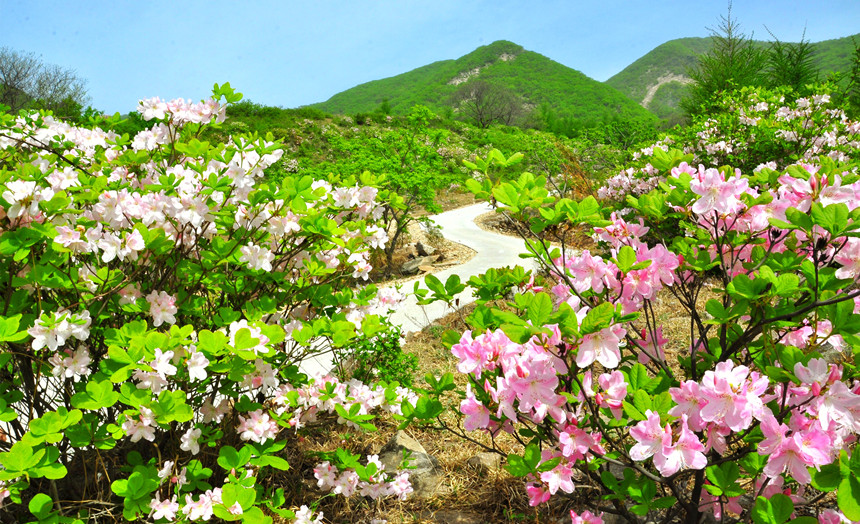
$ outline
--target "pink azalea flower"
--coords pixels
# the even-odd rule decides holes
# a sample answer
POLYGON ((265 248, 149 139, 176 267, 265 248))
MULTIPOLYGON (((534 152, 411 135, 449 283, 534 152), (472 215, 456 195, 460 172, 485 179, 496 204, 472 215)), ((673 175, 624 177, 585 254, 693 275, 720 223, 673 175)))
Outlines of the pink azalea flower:
POLYGON ((526 487, 527 493, 529 497, 529 505, 533 507, 537 506, 542 503, 546 502, 551 498, 551 493, 544 486, 533 483, 529 483, 526 487))
POLYGON ((173 324, 177 323, 174 315, 178 312, 175 303, 177 299, 163 291, 153 291, 145 297, 150 306, 150 314, 153 320, 153 324, 156 328, 164 323, 173 324))
POLYGON ((855 279, 860 273, 860 238, 851 237, 847 239, 847 244, 843 248, 833 259, 843 266, 836 270, 835 277, 842 279, 855 279))
POLYGON ((190 451, 194 455, 198 454, 200 450, 200 446, 197 440, 201 437, 202 431, 200 428, 191 428, 184 433, 180 439, 180 449, 184 451, 190 451))
POLYGON ((620 342, 626 334, 626 330, 617 324, 601 330, 601 331, 584 336, 577 351, 576 362, 579 367, 583 368, 591 364, 596 361, 605 367, 610 369, 618 366, 621 357, 619 347, 620 342))
POLYGON ((687 415, 689 426, 695 431, 700 431, 705 428, 705 423, 701 417, 701 410, 706 401, 701 396, 699 392, 699 386, 697 382, 688 380, 681 383, 681 388, 670 388, 669 392, 676 405, 671 408, 668 413, 673 416, 679 417, 683 415, 687 415))
POLYGON ((671 431, 668 423, 665 427, 661 427, 659 414, 647 409, 645 415, 647 420, 638 422, 634 427, 630 429, 630 435, 637 443, 630 449, 629 453, 631 458, 636 461, 643 461, 661 451, 663 446, 664 439, 667 437, 671 440, 671 431))
POLYGON ((573 471, 569 464, 562 461, 556 467, 549 471, 541 472, 540 479, 546 483, 549 494, 554 494, 559 490, 563 491, 566 493, 572 493, 574 489, 574 484, 572 478, 573 471))
POLYGON ((736 175, 726 180, 721 172, 713 168, 705 170, 700 166, 698 176, 694 176, 689 188, 695 193, 701 196, 692 206, 692 211, 700 216, 716 212, 721 215, 737 212, 744 204, 737 198, 749 189, 748 181, 736 175))
POLYGON ((261 444, 270 439, 275 439, 278 429, 276 421, 270 419, 269 415, 261 410, 252 411, 247 419, 239 414, 240 425, 237 429, 242 440, 251 440, 261 444))
POLYGON ((664 347, 669 340, 663 337, 662 326, 656 327, 656 339, 652 336, 652 332, 644 327, 641 332, 642 339, 633 341, 642 348, 638 355, 638 360, 642 365, 647 364, 652 360, 666 361, 664 347))
POLYGON ((771 454, 762 472, 770 478, 775 478, 779 476, 784 472, 788 472, 794 479, 801 484, 807 484, 812 480, 805 459, 794 438, 788 438, 771 454))
POLYGON ((671 443, 672 438, 670 433, 664 434, 661 452, 654 455, 654 464, 665 478, 683 469, 703 469, 707 464, 707 460, 704 454, 704 446, 688 426, 686 416, 682 416, 681 431, 678 440, 675 444, 671 443))
POLYGON ((603 524, 603 518, 602 520, 603 513, 596 515, 587 510, 583 511, 581 514, 577 514, 574 510, 570 510, 571 524, 603 524))
POLYGON ((179 509, 179 504, 177 503, 175 494, 171 499, 160 500, 160 496, 157 492, 154 499, 150 501, 149 507, 151 508, 149 517, 154 520, 165 519, 172 522, 174 520, 179 509))
POLYGON ((467 431, 473 431, 477 429, 483 429, 489 426, 490 420, 490 411, 476 399, 471 389, 471 384, 467 384, 466 398, 460 403, 460 410, 466 417, 464 426, 467 431))
POLYGON ((627 384, 621 371, 615 371, 610 374, 604 373, 598 377, 598 382, 604 393, 598 394, 597 399, 599 405, 610 409, 616 419, 620 419, 622 415, 622 411, 623 401, 627 394, 627 384))

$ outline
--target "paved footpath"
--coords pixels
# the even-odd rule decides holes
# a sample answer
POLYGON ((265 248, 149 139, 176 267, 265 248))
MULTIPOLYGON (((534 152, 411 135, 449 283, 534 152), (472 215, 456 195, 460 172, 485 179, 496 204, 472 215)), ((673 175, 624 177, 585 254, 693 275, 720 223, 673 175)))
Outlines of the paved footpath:
MULTIPOLYGON (((457 274, 463 283, 473 276, 481 274, 492 268, 520 265, 530 268, 531 260, 519 258, 518 254, 526 252, 524 242, 518 238, 486 231, 474 224, 477 217, 492 210, 487 203, 482 203, 456 209, 429 217, 441 228, 442 235, 448 240, 462 244, 476 251, 475 256, 467 262, 432 274, 444 283, 450 275, 457 274)), ((409 296, 400 305, 397 310, 390 318, 393 323, 400 326, 405 334, 419 331, 452 311, 447 305, 438 302, 425 306, 418 306, 415 296, 409 296)), ((331 368, 331 355, 325 354, 303 361, 300 367, 303 372, 310 374, 327 373, 331 368)), ((475 301, 469 289, 457 296, 460 307, 475 301)), ((414 281, 409 281, 402 284, 402 292, 409 292, 413 289, 414 281)), ((421 280, 423 285, 423 275, 415 280, 421 280)))

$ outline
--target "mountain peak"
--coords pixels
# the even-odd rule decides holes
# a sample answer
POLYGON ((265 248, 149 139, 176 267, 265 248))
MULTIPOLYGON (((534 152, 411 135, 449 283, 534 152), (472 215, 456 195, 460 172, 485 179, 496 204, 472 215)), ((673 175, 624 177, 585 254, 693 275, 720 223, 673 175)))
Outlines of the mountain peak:
POLYGON ((406 114, 415 103, 425 105, 436 111, 455 111, 454 95, 462 86, 478 79, 502 87, 522 101, 523 108, 529 110, 543 105, 555 112, 558 117, 599 122, 621 117, 636 117, 652 118, 649 112, 616 90, 581 73, 510 41, 500 40, 480 47, 458 58, 436 62, 399 75, 362 84, 332 96, 328 101, 313 105, 330 113, 350 114, 375 111, 385 101, 394 114, 406 114))

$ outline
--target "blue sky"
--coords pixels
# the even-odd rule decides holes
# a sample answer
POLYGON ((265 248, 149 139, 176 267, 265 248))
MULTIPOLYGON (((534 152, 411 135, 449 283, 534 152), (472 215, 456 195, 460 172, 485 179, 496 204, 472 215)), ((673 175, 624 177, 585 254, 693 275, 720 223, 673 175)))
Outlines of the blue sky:
MULTIPOLYGON (((109 112, 134 110, 138 99, 152 96, 202 99, 209 95, 213 83, 228 82, 254 102, 291 107, 322 101, 357 84, 402 73, 435 61, 457 58, 484 44, 507 39, 602 81, 663 42, 679 37, 706 36, 726 12, 727 2, 690 0, 458 1, 454 0, 348 1, 309 0, 293 1, 89 0, 74 1, 0 0, 0 46, 37 53, 46 62, 70 68, 87 80, 93 106, 109 112)), ((734 0, 733 13, 744 31, 769 40, 765 25, 783 41, 797 41, 806 27, 806 38, 814 42, 860 33, 860 0, 734 0)))

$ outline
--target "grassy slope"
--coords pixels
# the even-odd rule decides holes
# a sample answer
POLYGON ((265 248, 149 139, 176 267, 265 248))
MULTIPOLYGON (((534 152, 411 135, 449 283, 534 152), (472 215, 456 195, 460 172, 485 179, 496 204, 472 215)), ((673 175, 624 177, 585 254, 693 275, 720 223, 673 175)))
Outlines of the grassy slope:
MULTIPOLYGON (((623 70, 605 82, 619 90, 634 100, 641 101, 644 97, 649 86, 654 85, 659 77, 669 73, 686 76, 687 69, 696 64, 696 55, 707 52, 710 46, 710 38, 683 38, 670 41, 660 45, 628 66, 623 70)), ((853 49, 852 36, 846 37, 814 43, 814 62, 824 76, 832 72, 847 72, 850 68, 850 60, 853 49)), ((860 42, 860 34, 853 35, 855 41, 860 42)), ((759 45, 768 45, 767 42, 759 41, 759 45)))
POLYGON ((643 116, 647 114, 618 91, 592 79, 581 73, 510 42, 500 41, 482 47, 456 60, 440 61, 397 76, 366 83, 335 95, 327 101, 313 106, 328 112, 344 114, 375 111, 384 99, 388 99, 392 112, 402 114, 417 102, 438 109, 443 108, 458 86, 447 84, 450 80, 463 73, 481 66, 480 79, 500 82, 522 96, 532 105, 547 103, 560 115, 599 120, 617 115, 626 117, 643 116), (517 55, 514 60, 505 61, 498 59, 504 53, 517 55))
POLYGON ((640 101, 644 98, 649 87, 655 84, 660 76, 667 74, 675 74, 686 75, 686 71, 696 63, 696 55, 706 52, 710 47, 710 38, 700 38, 692 37, 672 40, 660 45, 628 66, 620 72, 607 80, 607 84, 617 89, 635 101, 640 101))

